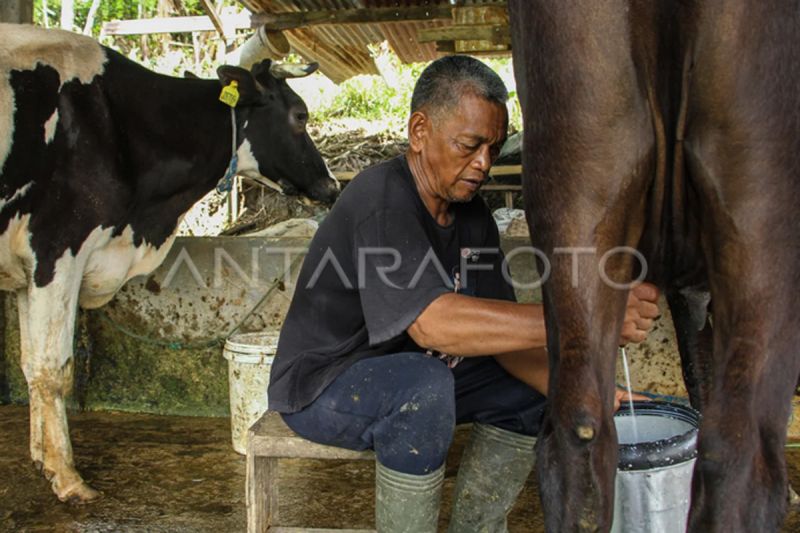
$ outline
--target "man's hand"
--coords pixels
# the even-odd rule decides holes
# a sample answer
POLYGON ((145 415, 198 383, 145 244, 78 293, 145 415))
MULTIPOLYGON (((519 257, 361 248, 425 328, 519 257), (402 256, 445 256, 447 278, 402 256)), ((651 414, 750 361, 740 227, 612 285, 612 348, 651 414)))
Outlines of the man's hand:
POLYGON ((623 389, 617 388, 615 390, 614 408, 615 412, 619 410, 623 401, 628 402, 629 400, 638 401, 650 401, 649 397, 636 393, 629 395, 627 391, 623 389))
POLYGON ((649 283, 643 283, 630 290, 620 340, 620 345, 624 345, 630 342, 638 343, 644 341, 653 325, 654 320, 659 314, 659 309, 656 303, 660 293, 657 287, 649 283))

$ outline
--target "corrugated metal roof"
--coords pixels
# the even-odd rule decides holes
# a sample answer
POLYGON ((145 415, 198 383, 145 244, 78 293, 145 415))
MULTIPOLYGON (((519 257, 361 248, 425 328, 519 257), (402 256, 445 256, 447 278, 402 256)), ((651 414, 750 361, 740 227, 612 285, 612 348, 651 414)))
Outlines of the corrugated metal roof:
MULTIPOLYGON (((446 20, 314 25, 284 31, 294 51, 303 56, 306 60, 319 62, 321 71, 337 84, 357 74, 377 74, 378 71, 370 54, 369 45, 378 44, 385 40, 402 61, 407 63, 432 60, 439 56, 434 43, 417 43, 417 34, 420 29, 446 26, 452 23, 446 20)), ((382 7, 447 6, 454 4, 447 0, 241 0, 242 4, 255 13, 273 14, 310 11, 328 11, 382 7)), ((457 6, 478 6, 486 4, 496 4, 498 0, 457 0, 457 6)))

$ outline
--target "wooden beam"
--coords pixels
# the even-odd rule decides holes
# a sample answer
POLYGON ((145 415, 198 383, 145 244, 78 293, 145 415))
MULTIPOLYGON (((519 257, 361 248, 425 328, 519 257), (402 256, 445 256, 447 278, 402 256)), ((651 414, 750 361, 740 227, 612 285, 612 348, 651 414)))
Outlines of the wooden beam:
MULTIPOLYGON (((491 24, 503 26, 509 26, 509 20, 508 10, 502 7, 470 6, 464 6, 454 10, 454 19, 453 24, 457 26, 466 26, 486 24, 491 24)), ((494 51, 508 51, 509 45, 504 42, 497 43, 492 40, 458 40, 454 42, 455 53, 468 53, 469 54, 478 52, 482 54, 494 51)))
MULTIPOLYGON (((355 24, 434 20, 439 19, 453 20, 453 7, 446 5, 430 5, 422 6, 386 7, 363 9, 351 9, 316 11, 278 13, 272 14, 264 13, 266 29, 276 31, 292 29, 311 25, 332 24, 355 24)), ((505 6, 506 2, 497 2, 489 6, 505 6)))
MULTIPOLYGON (((249 14, 245 12, 235 15, 218 15, 214 23, 214 16, 165 17, 155 18, 111 21, 103 24, 102 35, 136 35, 158 33, 176 33, 200 31, 220 31, 217 23, 224 29, 253 29, 263 25, 268 31, 279 31, 314 25, 339 24, 358 24, 438 20, 453 20, 453 7, 445 5, 419 6, 296 12, 249 14)), ((505 8, 506 2, 501 1, 483 6, 505 8)), ((210 0, 202 0, 204 5, 211 4, 210 0)))
POLYGON ((510 29, 507 25, 495 24, 478 24, 474 25, 450 26, 436 28, 419 29, 418 33, 418 41, 422 43, 426 42, 445 41, 473 41, 477 40, 488 41, 494 44, 507 45, 511 44, 510 29))
POLYGON ((19 23, 33 23, 33 0, 2 0, 0 3, 0 22, 19 23))
MULTIPOLYGON (((109 21, 103 24, 101 35, 137 35, 159 33, 177 33, 201 31, 218 31, 213 22, 207 16, 188 16, 186 17, 166 17, 142 19, 109 21)), ((261 25, 261 15, 251 15, 246 12, 234 15, 223 15, 219 17, 221 25, 227 29, 253 29, 261 25)))
POLYGON ((455 41, 436 41, 436 51, 441 53, 450 54, 455 54, 455 41))
POLYGON ((214 6, 210 0, 201 0, 202 5, 213 25, 219 34, 223 39, 226 39, 225 30, 224 26, 214 6))

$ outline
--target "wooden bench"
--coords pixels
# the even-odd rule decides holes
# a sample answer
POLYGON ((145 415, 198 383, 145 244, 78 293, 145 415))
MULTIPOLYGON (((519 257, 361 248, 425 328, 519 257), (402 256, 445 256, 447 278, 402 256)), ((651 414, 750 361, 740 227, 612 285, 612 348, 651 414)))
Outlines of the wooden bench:
POLYGON ((310 442, 297 435, 287 427, 277 412, 267 411, 249 430, 248 435, 246 480, 248 533, 264 533, 317 532, 362 533, 375 531, 363 529, 317 529, 301 527, 280 527, 278 520, 278 486, 277 482, 279 459, 286 458, 355 460, 374 460, 374 452, 370 451, 359 452, 310 442))

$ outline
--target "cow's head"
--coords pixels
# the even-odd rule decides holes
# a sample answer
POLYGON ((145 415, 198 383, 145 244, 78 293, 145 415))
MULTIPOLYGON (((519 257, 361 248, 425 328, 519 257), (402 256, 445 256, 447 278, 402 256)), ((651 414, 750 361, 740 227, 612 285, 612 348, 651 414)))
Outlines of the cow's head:
POLYGON ((238 173, 286 194, 303 194, 314 200, 329 204, 333 203, 340 191, 339 184, 330 172, 307 132, 308 111, 304 101, 286 84, 286 78, 305 76, 315 71, 318 65, 282 65, 265 60, 254 65, 251 71, 236 66, 220 66, 217 71, 221 84, 226 87, 232 80, 238 83, 239 100, 235 108, 239 143, 238 173))

